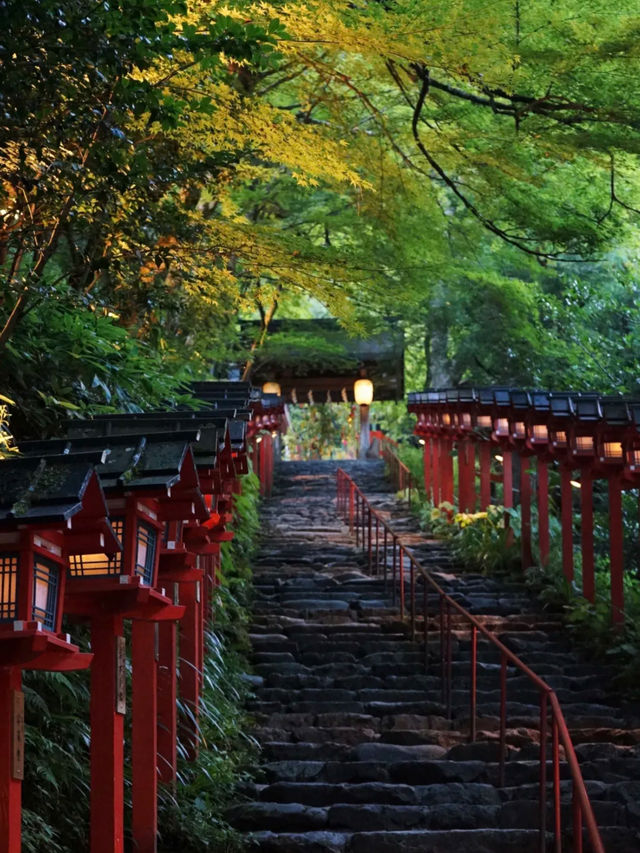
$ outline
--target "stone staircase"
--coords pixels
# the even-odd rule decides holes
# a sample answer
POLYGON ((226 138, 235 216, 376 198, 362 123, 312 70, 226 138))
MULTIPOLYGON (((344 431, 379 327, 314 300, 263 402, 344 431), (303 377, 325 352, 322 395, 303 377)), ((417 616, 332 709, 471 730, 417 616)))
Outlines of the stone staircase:
MULTIPOLYGON (((427 665, 422 647, 411 641, 382 578, 367 575, 368 563, 335 515, 335 463, 283 463, 273 498, 264 509, 265 540, 255 565, 256 600, 253 614, 252 637, 256 690, 252 710, 262 753, 261 771, 229 818, 262 853, 539 853, 538 755, 539 695, 525 676, 509 667, 506 785, 499 787, 499 655, 494 646, 478 644, 478 741, 469 743, 469 632, 454 617, 452 713, 450 720, 441 701, 440 660, 435 628, 427 665)), ((412 535, 411 546, 422 564, 438 574, 438 582, 466 608, 474 613, 556 690, 567 720, 607 853, 639 853, 640 841, 640 708, 627 706, 610 687, 611 671, 572 652, 557 620, 540 609, 521 584, 459 572, 440 543, 412 535)), ((343 465, 375 505, 391 516, 394 530, 415 533, 415 525, 389 493, 378 462, 343 465)), ((564 850, 571 850, 571 785, 567 765, 561 763, 564 850)))

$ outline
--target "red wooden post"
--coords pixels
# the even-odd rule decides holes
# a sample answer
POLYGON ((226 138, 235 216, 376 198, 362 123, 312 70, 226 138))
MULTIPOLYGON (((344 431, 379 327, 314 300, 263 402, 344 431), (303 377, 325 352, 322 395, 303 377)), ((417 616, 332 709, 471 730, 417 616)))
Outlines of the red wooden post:
POLYGON ((452 442, 447 438, 442 440, 441 445, 441 466, 443 474, 441 484, 442 501, 446 501, 453 504, 455 499, 454 492, 453 460, 452 453, 452 442))
POLYGON ((581 540, 582 562, 582 581, 583 595, 593 603, 595 598, 594 557, 593 514, 593 484, 591 472, 588 468, 583 468, 581 474, 581 540))
POLYGON ((561 465, 560 469, 561 479, 561 516, 562 538, 562 562, 564 575, 569 582, 573 582, 574 574, 573 541, 572 485, 571 483, 572 475, 572 470, 566 465, 561 465))
POLYGON ((460 511, 465 512, 469 510, 469 475, 468 452, 468 444, 464 441, 457 441, 457 448, 458 472, 458 504, 460 511))
POLYGON ((547 565, 550 548, 549 519, 548 480, 548 463, 539 457, 537 460, 537 491, 538 525, 539 545, 540 561, 543 566, 547 565))
POLYGON ((480 510, 484 512, 491 503, 491 467, 492 449, 489 441, 481 441, 479 446, 480 468, 480 510))
POLYGON ((612 613, 612 623, 619 624, 624 623, 624 596, 623 579, 624 563, 623 540, 622 492, 620 476, 614 476, 609 479, 609 512, 610 546, 611 601, 612 613))
POLYGON ((257 440, 257 437, 254 437, 251 453, 252 463, 252 469, 254 474, 259 477, 259 448, 257 440))
POLYGON ((125 658, 122 619, 118 616, 110 615, 93 619, 91 625, 91 649, 94 655, 91 670, 90 718, 91 722, 91 784, 90 799, 91 821, 91 853, 123 853, 124 785, 123 781, 124 743, 124 721, 126 710, 125 658))
POLYGON ((177 627, 175 622, 159 622, 158 627, 159 632, 158 645, 158 659, 157 689, 158 703, 157 726, 157 764, 159 779, 164 783, 175 784, 177 772, 177 627))
POLYGON ((433 461, 432 470, 433 474, 432 479, 433 497, 432 501, 434 506, 438 506, 442 500, 440 487, 442 474, 441 463, 441 440, 437 435, 433 440, 433 461))
POLYGON ((468 488, 467 507, 469 512, 475 512, 477 499, 476 488, 476 441, 468 440, 464 442, 466 450, 468 478, 468 488))
POLYGON ((139 853, 157 853, 157 698, 156 623, 134 620, 132 627, 132 723, 131 731, 132 769, 132 831, 134 848, 139 853))
POLYGON ((425 492, 427 500, 431 500, 431 438, 426 438, 423 450, 423 460, 424 480, 425 492))
POLYGON ((266 445, 267 460, 267 489, 266 493, 269 498, 272 493, 274 467, 273 438, 270 434, 266 436, 267 446, 266 445))
POLYGON ((504 449, 503 452, 503 504, 505 508, 513 508, 513 471, 512 466, 513 462, 512 457, 512 451, 504 449))
POLYGON ((187 608, 179 626, 179 647, 180 651, 179 674, 179 691, 182 699, 188 708, 188 714, 183 715, 180 720, 180 732, 184 742, 185 751, 189 760, 195 760, 198 753, 198 725, 201 658, 199 645, 200 633, 199 622, 200 616, 199 583, 185 582, 179 584, 180 596, 180 604, 187 608))
POLYGON ((23 723, 20 712, 23 700, 21 671, 19 667, 0 667, 0 853, 21 853, 21 799, 23 748, 23 723))
POLYGON ((529 471, 530 461, 529 457, 525 456, 520 456, 520 494, 521 516, 521 556, 523 570, 533 565, 532 543, 531 536, 531 476, 529 471))

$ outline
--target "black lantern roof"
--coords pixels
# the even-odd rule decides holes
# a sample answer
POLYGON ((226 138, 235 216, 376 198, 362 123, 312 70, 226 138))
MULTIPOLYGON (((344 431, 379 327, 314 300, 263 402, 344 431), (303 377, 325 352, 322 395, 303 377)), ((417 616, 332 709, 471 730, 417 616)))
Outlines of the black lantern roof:
POLYGON ((66 457, 58 455, 11 458, 0 462, 0 522, 64 522, 82 510, 82 499, 95 471, 95 462, 102 460, 102 454, 91 454, 83 453, 66 457))
POLYGON ((532 406, 535 411, 542 412, 549 412, 551 409, 550 396, 550 392, 536 390, 536 391, 531 392, 530 397, 531 395, 532 406))
POLYGON ((600 405, 604 422, 608 425, 613 426, 627 426, 630 422, 630 413, 628 401, 620 396, 606 396, 600 398, 600 405))
POLYGON ((514 409, 523 410, 529 409, 531 406, 531 396, 528 392, 520 390, 510 390, 510 396, 511 404, 514 409))
POLYGON ((566 392, 551 392, 549 395, 549 400, 552 414, 557 417, 569 417, 574 414, 573 395, 566 392))
POLYGON ((249 381, 222 381, 212 380, 210 381, 198 381, 191 383, 190 388, 191 393, 195 396, 201 397, 203 396, 221 398, 232 396, 244 396, 248 399, 254 389, 249 381))
POLYGON ((480 388, 478 391, 478 398, 481 405, 486 406, 493 406, 494 402, 494 388, 480 388))
POLYGON ((511 389, 504 387, 498 387, 493 389, 494 401, 497 407, 502 408, 511 407, 511 389))
POLYGON ((125 488, 132 490, 165 489, 175 485, 179 480, 181 468, 191 442, 198 440, 198 431, 177 433, 168 437, 160 434, 133 435, 87 436, 53 440, 45 442, 25 442, 20 449, 28 455, 38 455, 46 448, 52 453, 68 454, 72 460, 74 452, 90 450, 109 451, 103 462, 95 467, 103 487, 106 491, 125 488))
POLYGON ((575 414, 578 420, 591 422, 598 421, 602 418, 602 412, 600 406, 600 400, 597 394, 581 394, 573 399, 573 405, 575 414))
POLYGON ((468 387, 460 387, 458 390, 458 398, 459 402, 464 403, 474 403, 477 399, 477 393, 475 389, 468 387))

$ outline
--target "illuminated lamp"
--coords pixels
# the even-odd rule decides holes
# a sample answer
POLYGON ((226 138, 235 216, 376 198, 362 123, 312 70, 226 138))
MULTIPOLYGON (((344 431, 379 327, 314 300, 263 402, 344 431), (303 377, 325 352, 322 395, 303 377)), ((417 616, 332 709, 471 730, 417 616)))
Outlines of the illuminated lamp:
POLYGON ((622 466, 625 462, 625 445, 634 444, 634 430, 631 413, 631 404, 620 396, 600 398, 600 406, 602 414, 602 421, 599 425, 596 438, 597 454, 600 462, 608 466, 622 466))
POLYGON ((599 398, 595 395, 580 395, 574 399, 574 408, 575 416, 571 423, 569 434, 569 440, 570 448, 575 459, 589 459, 596 455, 596 435, 598 431, 598 424, 602 417, 602 413, 599 398))
POLYGON ((372 381, 366 378, 360 378, 354 384, 354 397, 356 405, 365 406, 370 406, 373 400, 374 387, 372 381))
POLYGON ((263 384, 262 389, 263 394, 270 394, 274 395, 281 396, 281 388, 280 384, 274 381, 268 381, 263 384))

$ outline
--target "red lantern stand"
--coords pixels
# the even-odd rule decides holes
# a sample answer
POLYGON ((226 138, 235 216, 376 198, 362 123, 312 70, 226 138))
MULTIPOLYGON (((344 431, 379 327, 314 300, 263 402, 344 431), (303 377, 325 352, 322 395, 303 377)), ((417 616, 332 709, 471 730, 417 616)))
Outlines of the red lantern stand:
POLYGON ((56 457, 12 460, 0 463, 0 649, 0 777, 0 853, 21 853, 21 789, 24 755, 24 702, 21 673, 23 669, 66 671, 88 668, 93 655, 80 653, 67 634, 61 633, 61 626, 68 554, 77 555, 89 550, 116 551, 119 545, 106 518, 107 511, 101 487, 89 457, 56 457))
POLYGON ((549 395, 547 392, 534 391, 530 394, 531 406, 525 414, 526 448, 536 459, 536 468, 537 490, 536 498, 538 515, 538 544, 540 561, 543 566, 548 563, 550 544, 549 509, 549 463, 553 461, 553 456, 549 450, 549 422, 551 410, 549 395))
POLYGON ((260 494, 269 498, 272 492, 274 469, 274 448, 273 433, 285 434, 286 430, 286 417, 284 401, 280 396, 271 394, 263 394, 260 398, 251 401, 251 422, 249 426, 249 436, 251 443, 252 466, 260 481, 260 494))
POLYGON ((560 475, 561 522, 562 544, 562 560, 563 572, 568 582, 572 583, 574 575, 573 532, 573 522, 572 469, 573 463, 569 446, 569 432, 574 412, 574 405, 570 394, 553 392, 549 397, 551 410, 548 425, 549 440, 548 449, 554 460, 558 462, 560 475))
MULTIPOLYGON (((178 669, 180 697, 189 710, 180 718, 180 733, 187 757, 192 760, 198 755, 198 725, 204 650, 204 627, 211 614, 211 596, 219 561, 219 543, 233 536, 223 527, 232 517, 224 511, 223 474, 235 478, 232 457, 235 447, 240 467, 246 467, 245 443, 247 411, 209 409, 205 411, 168 412, 101 417, 74 429, 77 433, 97 432, 103 435, 118 435, 135 430, 171 438, 177 428, 197 430, 197 435, 190 435, 202 491, 206 496, 206 513, 194 524, 180 524, 187 519, 176 517, 176 525, 165 536, 175 550, 178 540, 176 536, 180 525, 181 543, 191 557, 181 556, 178 549, 171 555, 165 550, 161 555, 163 583, 176 582, 174 598, 186 609, 177 632, 175 624, 168 622, 159 626, 158 744, 158 770, 161 781, 171 784, 175 782, 177 771, 177 739, 178 723, 176 699, 178 669), (180 647, 180 661, 176 656, 176 645, 180 647), (175 580, 174 569, 182 574, 175 580), (175 566, 182 561, 181 569, 175 566)), ((215 402, 207 399, 208 408, 215 402)))
POLYGON ((499 446, 503 457, 502 464, 503 504, 505 508, 512 508, 514 504, 513 493, 513 449, 510 437, 509 421, 511 413, 510 389, 497 388, 493 389, 494 404, 492 414, 492 431, 491 438, 493 442, 499 446))
POLYGON ((491 436, 493 428, 494 394, 492 389, 478 389, 478 393, 474 416, 474 431, 478 441, 479 473, 480 486, 479 491, 479 506, 481 511, 485 511, 492 501, 491 488, 492 477, 491 470, 493 451, 491 436))
POLYGON ((215 466, 207 473, 201 471, 201 481, 206 492, 209 506, 209 518, 201 524, 188 526, 184 533, 185 546, 197 556, 197 564, 201 572, 201 583, 179 583, 180 602, 186 605, 186 614, 180 625, 179 644, 180 648, 179 687, 180 696, 189 711, 180 718, 179 726, 186 756, 190 760, 195 760, 199 747, 199 715, 204 653, 204 629, 211 616, 210 604, 215 584, 215 575, 221 542, 232 538, 232 533, 226 531, 225 526, 231 519, 232 484, 236 480, 228 424, 224 428, 218 431, 218 447, 215 466))
MULTIPOLYGON (((624 561, 622 495, 624 489, 636 487, 639 481, 626 463, 627 457, 626 449, 633 451, 636 435, 630 407, 622 397, 602 397, 599 401, 601 416, 595 431, 596 474, 607 479, 609 503, 609 538, 611 593, 611 615, 613 625, 620 624, 624 621, 624 561)), ((595 585, 593 553, 593 532, 591 514, 591 557, 585 569, 585 554, 583 550, 583 594, 591 601, 595 601, 595 585)), ((585 521, 584 516, 582 522, 584 532, 585 521)))
POLYGON ((428 501, 434 504, 433 485, 433 468, 431 443, 432 439, 429 419, 430 415, 427 399, 427 392, 409 393, 407 410, 416 415, 416 424, 414 428, 414 434, 418 436, 420 442, 423 446, 423 476, 425 493, 428 501))
MULTIPOLYGON (((600 476, 599 467, 596 454, 596 436, 602 415, 598 398, 594 395, 576 395, 572 400, 572 415, 567 428, 567 443, 565 471, 569 471, 572 477, 575 470, 579 471, 580 496, 581 542, 583 593, 590 601, 594 601, 594 558, 593 535, 593 480, 600 476)), ((573 581, 573 562, 571 568, 571 576, 567 575, 568 580, 573 581)))
POLYGON ((452 411, 447 402, 447 391, 438 391, 438 398, 436 406, 437 419, 436 440, 436 449, 439 487, 440 492, 439 503, 446 502, 453 504, 455 500, 454 487, 453 442, 454 433, 452 411))
POLYGON ((458 504, 461 511, 466 512, 475 512, 477 499, 476 488, 476 437, 473 430, 473 410, 476 399, 475 390, 465 388, 456 392, 457 400, 454 417, 456 429, 456 440, 458 456, 458 504))
MULTIPOLYGON (((181 465, 189 444, 183 440, 168 442, 162 437, 123 436, 106 439, 73 439, 72 448, 98 444, 110 448, 109 456, 98 471, 107 495, 110 516, 123 547, 122 556, 108 560, 96 552, 71 561, 65 601, 67 613, 90 621, 93 655, 90 710, 91 732, 91 853, 122 853, 124 844, 124 718, 126 711, 126 656, 123 620, 130 619, 151 623, 182 618, 184 608, 176 606, 156 588, 159 550, 158 543, 162 530, 163 500, 170 496, 170 488, 179 482, 181 465)), ((132 740, 134 841, 138 850, 154 850, 156 803, 155 696, 156 690, 155 629, 152 624, 132 628, 132 740)))
POLYGON ((519 479, 520 489, 521 535, 521 559, 523 570, 533 565, 532 532, 532 486, 530 468, 533 454, 527 445, 526 417, 531 405, 531 398, 527 392, 513 389, 510 393, 511 408, 509 415, 509 440, 512 447, 520 461, 519 479))

